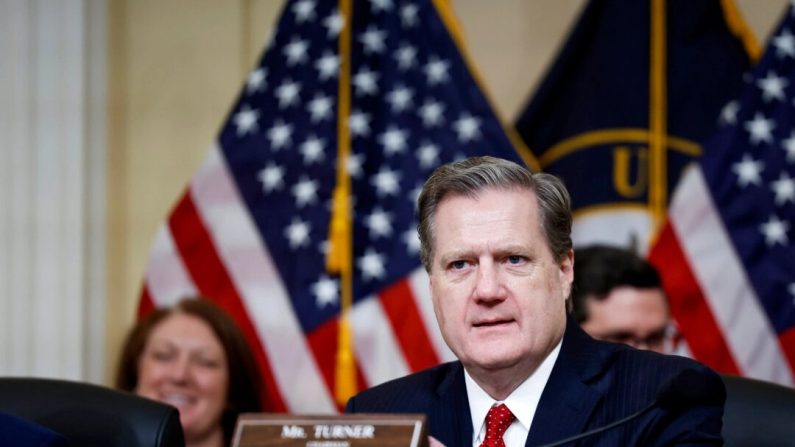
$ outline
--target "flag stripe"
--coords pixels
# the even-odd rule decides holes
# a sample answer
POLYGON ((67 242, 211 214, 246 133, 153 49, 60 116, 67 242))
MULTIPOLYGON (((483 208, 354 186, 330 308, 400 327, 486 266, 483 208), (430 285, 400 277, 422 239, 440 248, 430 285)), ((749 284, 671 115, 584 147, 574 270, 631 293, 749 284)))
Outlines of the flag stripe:
POLYGON ((691 169, 684 175, 670 208, 670 220, 688 262, 705 296, 710 309, 728 342, 734 358, 743 373, 751 377, 792 385, 792 374, 784 360, 776 334, 773 330, 738 258, 721 219, 712 202, 709 190, 700 168, 691 169))
POLYGON ((672 315, 685 339, 692 354, 702 362, 719 371, 732 374, 740 374, 740 370, 734 361, 732 354, 711 312, 695 277, 690 269, 688 260, 682 251, 678 238, 668 221, 662 229, 657 243, 650 254, 650 262, 656 265, 661 274, 664 287, 669 295, 672 315))
POLYGON ((785 354, 791 370, 795 372, 795 328, 783 332, 779 336, 779 341, 785 354))
POLYGON ((204 227, 188 191, 169 218, 169 225, 174 236, 174 242, 181 256, 186 262, 186 266, 191 276, 198 287, 236 320, 251 346, 262 373, 266 397, 269 404, 268 411, 285 411, 286 407, 273 378, 264 348, 257 337, 256 332, 243 307, 237 291, 216 253, 209 235, 204 227))
POLYGON ((246 324, 252 324, 270 361, 271 376, 278 382, 287 409, 291 411, 298 409, 333 412, 336 408, 320 373, 292 308, 290 301, 266 247, 259 238, 249 215, 241 200, 219 149, 215 147, 191 183, 191 191, 198 209, 223 263, 219 267, 228 272, 228 279, 234 282, 241 308, 245 307, 246 324), (298 387, 308 391, 300 393, 290 392, 298 387))
POLYGON ((156 235, 149 261, 146 276, 146 285, 153 299, 153 303, 159 306, 168 306, 176 304, 180 299, 197 295, 196 287, 187 271, 182 259, 178 254, 169 227, 161 226, 156 235))
POLYGON ((320 365, 319 371, 322 377, 327 390, 331 396, 335 387, 335 369, 338 340, 338 319, 331 319, 326 322, 307 335, 307 342, 314 356, 315 361, 320 365))
MULTIPOLYGON (((339 319, 331 319, 326 322, 307 335, 307 342, 315 355, 315 359, 320 367, 320 372, 329 392, 331 396, 335 387, 335 368, 337 351, 338 337, 339 319)), ((369 387, 361 369, 361 365, 356 361, 356 373, 358 389, 365 389, 369 387)), ((342 406, 338 406, 338 410, 343 410, 342 406)))
POLYGON ((412 371, 417 371, 431 367, 439 363, 439 359, 434 351, 427 332, 419 313, 415 300, 407 280, 401 280, 392 286, 385 289, 379 294, 380 301, 388 317, 407 362, 412 371))
POLYGON ((378 384, 407 374, 411 371, 404 358, 388 318, 379 300, 369 296, 355 305, 351 313, 351 320, 354 337, 354 343, 356 355, 359 360, 365 380, 370 385, 378 384))
POLYGON ((419 268, 412 273, 409 277, 412 293, 415 298, 415 302, 418 306, 419 312, 434 348, 441 361, 445 362, 455 360, 455 356, 449 348, 444 340, 435 315, 431 295, 429 279, 427 274, 423 268, 419 268))
POLYGON ((155 308, 154 301, 148 288, 145 282, 142 291, 137 313, 137 317, 140 318, 152 312, 155 308))

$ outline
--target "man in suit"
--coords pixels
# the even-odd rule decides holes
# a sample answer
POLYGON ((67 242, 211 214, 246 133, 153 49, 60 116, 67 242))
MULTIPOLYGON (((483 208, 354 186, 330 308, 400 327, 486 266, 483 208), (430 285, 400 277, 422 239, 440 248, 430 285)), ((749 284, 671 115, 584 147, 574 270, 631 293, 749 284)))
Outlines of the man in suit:
POLYGON ((545 174, 533 174, 512 162, 490 157, 479 157, 442 166, 426 181, 419 199, 419 233, 422 261, 429 274, 434 310, 445 341, 459 359, 364 391, 351 399, 346 408, 347 412, 426 413, 430 436, 448 446, 534 446, 549 443, 613 423, 655 402, 658 391, 670 378, 688 376, 687 384, 700 393, 692 397, 680 386, 645 411, 624 424, 584 438, 585 445, 719 445, 725 389, 717 374, 691 360, 632 349, 628 346, 592 340, 566 313, 573 276, 574 262, 570 233, 572 221, 568 194, 559 179, 545 174))

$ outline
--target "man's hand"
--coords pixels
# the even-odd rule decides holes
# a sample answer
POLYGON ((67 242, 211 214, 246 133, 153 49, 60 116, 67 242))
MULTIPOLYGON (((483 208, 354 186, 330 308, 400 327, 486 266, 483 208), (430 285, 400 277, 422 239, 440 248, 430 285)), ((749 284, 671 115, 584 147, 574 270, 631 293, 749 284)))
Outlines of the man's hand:
POLYGON ((445 447, 442 443, 431 436, 429 436, 429 447, 445 447))

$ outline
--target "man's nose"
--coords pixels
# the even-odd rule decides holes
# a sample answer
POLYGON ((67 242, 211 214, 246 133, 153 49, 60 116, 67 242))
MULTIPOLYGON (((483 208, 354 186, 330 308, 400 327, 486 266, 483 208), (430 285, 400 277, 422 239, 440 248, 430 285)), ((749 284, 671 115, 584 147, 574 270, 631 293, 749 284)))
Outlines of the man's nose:
POLYGON ((504 299, 504 288, 501 283, 499 271, 494 262, 487 261, 479 263, 476 290, 476 298, 480 301, 485 302, 500 301, 504 299))

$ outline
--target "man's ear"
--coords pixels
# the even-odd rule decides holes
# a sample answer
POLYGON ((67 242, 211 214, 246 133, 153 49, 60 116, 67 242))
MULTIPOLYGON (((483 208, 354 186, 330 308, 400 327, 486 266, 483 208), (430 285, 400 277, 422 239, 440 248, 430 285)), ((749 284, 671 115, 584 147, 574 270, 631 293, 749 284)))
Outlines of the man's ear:
POLYGON ((564 300, 568 298, 571 292, 571 287, 573 282, 574 272, 574 253, 573 249, 569 249, 564 258, 559 262, 559 277, 561 282, 564 300))

